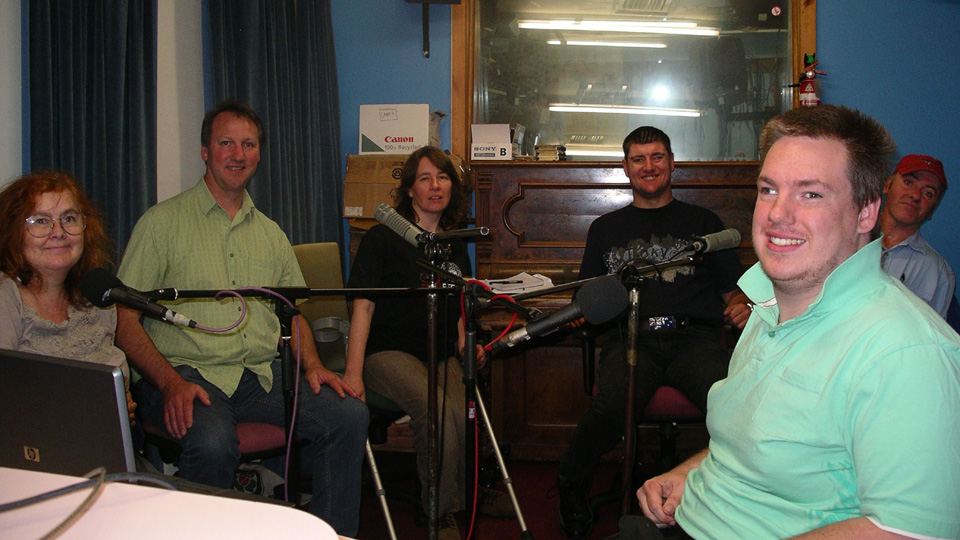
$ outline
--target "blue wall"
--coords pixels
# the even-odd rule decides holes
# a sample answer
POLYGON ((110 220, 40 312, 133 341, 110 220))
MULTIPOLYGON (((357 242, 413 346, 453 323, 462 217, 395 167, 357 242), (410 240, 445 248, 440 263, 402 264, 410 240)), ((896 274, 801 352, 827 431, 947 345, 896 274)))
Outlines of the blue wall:
MULTIPOLYGON (((439 4, 430 5, 430 58, 423 57, 421 4, 395 0, 332 0, 331 4, 337 64, 341 120, 342 171, 346 170, 346 154, 356 154, 359 150, 359 106, 363 104, 428 103, 431 111, 438 110, 450 114, 450 6, 439 4)), ((447 117, 440 124, 441 147, 450 149, 450 121, 447 117)), ((343 248, 345 265, 349 273, 349 231, 344 219, 345 240, 343 248)))
MULTIPOLYGON (((822 79, 825 102, 843 104, 861 109, 886 125, 899 145, 898 157, 910 153, 928 153, 942 160, 951 186, 931 222, 924 227, 924 235, 946 258, 953 268, 960 273, 960 219, 960 149, 958 145, 960 125, 960 39, 956 33, 960 20, 960 0, 876 0, 869 2, 822 0, 817 5, 818 59, 828 75, 822 79)), ((429 103, 433 108, 450 113, 450 6, 431 5, 431 58, 425 59, 421 52, 421 28, 420 5, 398 0, 332 0, 340 92, 343 152, 357 153, 359 104, 373 103, 429 103)), ((440 125, 444 146, 449 146, 449 118, 440 125)))
MULTIPOLYGON (((450 5, 436 4, 430 6, 430 58, 425 58, 422 52, 422 29, 421 4, 408 3, 403 0, 333 0, 331 4, 337 61, 341 118, 341 146, 344 153, 358 153, 359 109, 360 104, 405 103, 429 103, 431 111, 438 110, 450 114, 450 5)), ((445 118, 441 123, 441 140, 443 148, 449 148, 450 120, 445 118)))
POLYGON ((867 2, 819 1, 817 8, 818 67, 829 74, 822 79, 824 101, 858 108, 883 123, 898 143, 897 158, 910 153, 929 154, 943 161, 950 187, 931 221, 923 227, 923 234, 947 260, 956 273, 960 274, 960 178, 960 39, 960 0, 878 0, 867 2))

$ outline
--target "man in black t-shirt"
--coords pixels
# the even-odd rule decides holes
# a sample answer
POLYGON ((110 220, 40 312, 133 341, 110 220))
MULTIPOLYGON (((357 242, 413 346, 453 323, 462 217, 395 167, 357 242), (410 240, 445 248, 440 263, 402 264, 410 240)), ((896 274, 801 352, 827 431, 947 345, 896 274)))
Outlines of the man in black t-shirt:
MULTIPOLYGON (((640 290, 640 332, 638 339, 635 406, 641 412, 659 386, 668 385, 680 390, 700 409, 706 411, 707 392, 713 383, 726 376, 729 355, 719 342, 720 328, 726 323, 742 329, 750 313, 747 300, 736 284, 743 270, 733 250, 704 254, 702 264, 662 269, 657 280, 649 280, 640 290), (665 321, 675 328, 654 330, 656 321, 665 321)), ((632 131, 624 141, 624 171, 631 181, 633 204, 595 219, 589 230, 579 278, 584 279, 667 261, 688 247, 694 237, 722 231, 722 220, 709 210, 673 199, 670 176, 675 167, 669 137, 657 128, 645 126, 632 131)), ((570 538, 581 538, 590 533, 594 519, 586 498, 599 458, 614 447, 623 437, 627 381, 624 345, 627 339, 625 317, 602 334, 597 396, 579 422, 572 443, 561 460, 558 480, 560 529, 570 538)))

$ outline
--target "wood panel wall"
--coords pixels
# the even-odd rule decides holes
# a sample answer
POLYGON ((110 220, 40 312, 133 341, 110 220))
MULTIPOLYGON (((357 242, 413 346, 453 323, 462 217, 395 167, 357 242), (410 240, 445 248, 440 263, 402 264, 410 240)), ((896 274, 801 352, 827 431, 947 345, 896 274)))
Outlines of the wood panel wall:
MULTIPOLYGON (((477 275, 484 279, 509 277, 523 271, 547 275, 557 285, 576 280, 588 228, 596 217, 631 203, 630 185, 619 162, 473 162, 472 173, 476 188, 476 224, 491 228, 489 239, 477 242, 477 275)), ((533 339, 492 360, 492 390, 491 419, 502 443, 509 445, 512 457, 523 459, 558 459, 570 440, 577 422, 590 403, 583 387, 580 341, 568 332, 559 332, 551 336, 533 339)), ((675 198, 709 208, 720 216, 726 227, 739 229, 743 238, 737 252, 745 267, 756 261, 749 235, 756 190, 757 163, 695 163, 678 163, 672 179, 675 198)), ((570 291, 524 301, 524 305, 550 311, 570 302, 570 291)), ((490 311, 482 314, 482 322, 496 332, 505 327, 509 317, 505 312, 490 311)), ((702 448, 704 439, 701 432, 698 437, 680 437, 679 444, 693 450, 702 448)), ((657 444, 652 427, 641 435, 640 444, 657 444)))

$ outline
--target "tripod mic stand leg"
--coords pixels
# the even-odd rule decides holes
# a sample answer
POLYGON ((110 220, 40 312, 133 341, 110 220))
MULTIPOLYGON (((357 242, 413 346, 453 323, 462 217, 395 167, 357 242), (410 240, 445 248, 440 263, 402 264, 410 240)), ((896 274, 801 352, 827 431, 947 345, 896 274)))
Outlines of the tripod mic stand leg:
POLYGON ((490 437, 493 450, 501 471, 503 480, 515 511, 521 530, 521 538, 526 539, 533 540, 533 536, 528 530, 520 508, 513 488, 512 481, 509 475, 497 441, 489 420, 484 402, 481 395, 477 392, 476 399, 485 426, 490 437))
POLYGON ((371 472, 373 478, 377 496, 379 500, 384 513, 385 520, 387 525, 391 540, 397 540, 397 538, 393 523, 391 514, 387 503, 386 496, 378 470, 372 448, 368 439, 366 442, 366 453, 371 472))

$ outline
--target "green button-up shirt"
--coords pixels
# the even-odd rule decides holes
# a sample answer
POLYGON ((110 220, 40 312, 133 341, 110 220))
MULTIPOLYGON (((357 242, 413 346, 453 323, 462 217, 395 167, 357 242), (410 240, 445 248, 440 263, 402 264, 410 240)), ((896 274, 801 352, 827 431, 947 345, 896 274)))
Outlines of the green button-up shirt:
MULTIPOLYGON (((169 287, 185 290, 218 290, 245 287, 304 287, 304 281, 290 243, 278 225, 256 209, 250 196, 245 191, 242 206, 232 221, 215 200, 202 179, 195 187, 149 209, 137 223, 123 257, 117 276, 128 286, 143 291, 169 287)), ((269 391, 273 384, 270 363, 276 358, 280 331, 272 301, 246 296, 246 316, 239 326, 227 332, 217 333, 177 326, 149 318, 144 319, 144 327, 160 351, 172 365, 188 365, 197 368, 204 378, 231 396, 236 389, 245 367, 256 373, 262 386, 269 391)), ((232 295, 220 300, 186 298, 164 304, 207 328, 224 328, 234 323, 241 315, 241 300, 232 295)))

